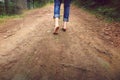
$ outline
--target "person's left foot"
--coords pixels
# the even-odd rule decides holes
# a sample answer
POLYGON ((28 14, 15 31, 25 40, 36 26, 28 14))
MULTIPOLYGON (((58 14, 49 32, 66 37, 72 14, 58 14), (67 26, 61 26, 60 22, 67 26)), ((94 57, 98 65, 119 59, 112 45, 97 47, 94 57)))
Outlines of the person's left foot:
POLYGON ((67 29, 66 28, 62 28, 62 31, 66 32, 67 29))
POLYGON ((55 26, 53 34, 56 35, 58 34, 59 27, 60 26, 56 27, 55 26))

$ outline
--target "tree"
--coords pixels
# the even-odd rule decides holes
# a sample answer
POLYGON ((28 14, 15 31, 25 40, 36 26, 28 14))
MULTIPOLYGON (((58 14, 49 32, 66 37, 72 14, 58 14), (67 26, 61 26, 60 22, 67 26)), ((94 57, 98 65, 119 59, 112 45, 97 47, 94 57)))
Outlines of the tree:
POLYGON ((24 10, 27 9, 27 0, 13 0, 13 1, 15 4, 15 12, 17 13, 21 13, 23 9, 24 10))
POLYGON ((5 0, 5 13, 8 14, 9 12, 9 0, 5 0))

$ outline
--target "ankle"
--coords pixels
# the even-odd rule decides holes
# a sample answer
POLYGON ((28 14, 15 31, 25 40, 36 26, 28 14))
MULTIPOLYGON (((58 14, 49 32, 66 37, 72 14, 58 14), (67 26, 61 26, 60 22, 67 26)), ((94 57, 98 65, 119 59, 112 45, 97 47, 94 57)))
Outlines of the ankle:
POLYGON ((64 28, 66 29, 67 27, 67 22, 64 22, 63 27, 64 28))
POLYGON ((55 27, 58 27, 59 25, 59 18, 56 18, 55 21, 55 27))

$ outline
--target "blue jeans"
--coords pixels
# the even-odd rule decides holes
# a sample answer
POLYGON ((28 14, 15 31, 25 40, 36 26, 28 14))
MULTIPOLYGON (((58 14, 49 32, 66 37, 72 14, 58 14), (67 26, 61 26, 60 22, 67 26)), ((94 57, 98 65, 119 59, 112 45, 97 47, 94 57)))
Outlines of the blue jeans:
MULTIPOLYGON (((69 20, 70 6, 71 0, 64 0, 64 16, 63 21, 64 21, 68 22, 69 20)), ((63 0, 54 0, 54 18, 60 18, 60 8, 62 1, 63 0)))

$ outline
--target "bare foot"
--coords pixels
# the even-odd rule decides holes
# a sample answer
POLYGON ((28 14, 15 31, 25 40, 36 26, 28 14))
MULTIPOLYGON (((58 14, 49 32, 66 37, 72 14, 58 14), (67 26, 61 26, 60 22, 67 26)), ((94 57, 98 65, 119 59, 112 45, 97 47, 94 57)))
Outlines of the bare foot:
POLYGON ((54 30, 53 34, 56 35, 58 34, 59 27, 55 27, 54 30))
POLYGON ((67 29, 66 28, 62 28, 62 31, 66 32, 67 29))

